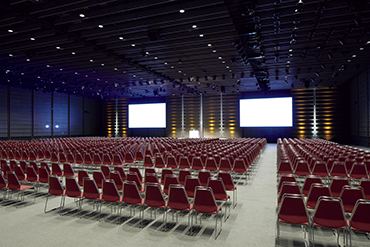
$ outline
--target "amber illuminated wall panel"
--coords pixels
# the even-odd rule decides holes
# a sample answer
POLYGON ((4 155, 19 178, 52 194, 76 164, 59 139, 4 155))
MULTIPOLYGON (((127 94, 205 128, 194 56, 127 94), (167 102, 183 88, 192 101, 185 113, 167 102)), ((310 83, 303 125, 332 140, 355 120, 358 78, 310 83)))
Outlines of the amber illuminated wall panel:
POLYGON ((297 89, 292 91, 291 93, 293 97, 293 136, 297 138, 312 138, 314 134, 313 130, 314 126, 314 95, 313 90, 303 89, 297 89))
POLYGON ((341 109, 340 108, 340 93, 336 88, 332 89, 324 89, 316 90, 315 94, 316 96, 316 115, 317 137, 319 138, 332 141, 337 139, 340 134, 341 136, 341 121, 339 113, 341 109))
POLYGON ((189 131, 192 130, 200 130, 200 97, 201 96, 198 95, 194 96, 184 96, 184 136, 185 138, 189 137, 189 131))
POLYGON ((223 129, 224 127, 223 137, 228 138, 238 138, 242 136, 242 132, 240 127, 239 126, 239 101, 241 97, 241 94, 224 94, 222 95, 223 107, 223 129))
POLYGON ((127 137, 128 135, 128 103, 129 103, 128 99, 124 98, 122 98, 117 100, 117 104, 118 120, 118 136, 127 137))
POLYGON ((166 127, 166 135, 169 137, 181 137, 182 125, 182 98, 177 96, 172 96, 174 97, 170 97, 166 98, 166 108, 167 106, 166 113, 167 120, 166 127))
POLYGON ((116 100, 114 99, 110 100, 106 100, 104 103, 104 108, 106 124, 105 129, 106 127, 106 135, 109 137, 113 137, 115 136, 116 120, 116 100))
POLYGON ((220 95, 208 95, 203 97, 203 107, 204 105, 203 116, 204 136, 205 138, 209 138, 220 137, 221 129, 221 118, 220 114, 221 104, 220 95))

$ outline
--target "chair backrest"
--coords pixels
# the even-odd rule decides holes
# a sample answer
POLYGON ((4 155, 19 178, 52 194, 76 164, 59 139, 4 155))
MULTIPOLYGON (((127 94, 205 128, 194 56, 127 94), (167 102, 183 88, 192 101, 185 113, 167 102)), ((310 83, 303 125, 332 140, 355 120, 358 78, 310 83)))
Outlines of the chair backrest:
POLYGON ((38 176, 36 172, 32 166, 28 166, 30 167, 27 167, 26 174, 27 172, 27 181, 32 182, 37 182, 38 180, 38 176))
POLYGON ((201 157, 193 157, 192 164, 192 169, 195 170, 201 170, 205 167, 203 167, 203 163, 201 157))
POLYGON ((52 170, 51 175, 62 176, 63 174, 62 170, 59 164, 57 163, 52 163, 52 170))
POLYGON ((153 167, 154 165, 152 160, 151 155, 148 155, 148 154, 144 156, 144 166, 147 167, 153 167))
POLYGON ((213 194, 216 200, 227 200, 228 196, 225 188, 224 185, 223 181, 221 177, 217 177, 217 178, 210 177, 208 180, 207 186, 212 188, 213 194))
POLYGON ((93 173, 93 178, 95 181, 98 188, 102 188, 103 184, 103 181, 107 179, 106 178, 102 171, 96 171, 94 172, 93 173))
POLYGON ((209 170, 200 170, 198 173, 198 178, 201 184, 201 186, 207 186, 209 176, 210 178, 211 176, 211 174, 209 170))
POLYGON ((28 166, 26 162, 24 161, 20 161, 19 164, 22 169, 25 174, 28 166))
POLYGON ((89 178, 89 175, 87 171, 85 170, 79 170, 78 173, 78 184, 81 186, 85 185, 84 184, 84 178, 87 178, 85 177, 89 178))
POLYGON ((83 156, 79 153, 75 153, 74 156, 76 164, 84 164, 84 160, 83 156))
POLYGON ((123 202, 127 204, 134 205, 141 205, 142 203, 142 199, 139 192, 138 188, 135 181, 130 181, 126 180, 124 183, 123 196, 123 202))
POLYGON ((316 161, 313 168, 312 174, 317 176, 326 177, 330 174, 329 173, 326 162, 322 161, 316 161))
POLYGON ((347 178, 343 179, 340 177, 333 177, 330 185, 330 189, 333 197, 339 197, 342 190, 343 186, 348 185, 349 185, 349 180, 347 178))
POLYGON ((110 167, 105 165, 102 165, 101 168, 101 170, 106 178, 109 178, 111 171, 110 167))
POLYGON ((81 189, 76 180, 75 177, 66 177, 66 195, 70 197, 81 197, 81 189))
POLYGON ((297 163, 295 170, 295 172, 294 170, 296 176, 303 176, 310 175, 311 172, 307 161, 303 160, 299 160, 297 163))
POLYGON ((205 165, 205 169, 209 170, 210 171, 217 171, 218 169, 218 167, 216 161, 214 157, 208 157, 206 160, 205 165))
POLYGON ((200 182, 198 178, 194 176, 188 175, 185 180, 185 189, 188 197, 194 197, 195 192, 195 188, 198 186, 201 186, 200 182))
POLYGON ((364 191, 365 197, 366 200, 370 200, 370 180, 368 179, 361 179, 359 186, 361 186, 362 187, 364 191))
POLYGON ((123 163, 121 156, 118 154, 114 154, 113 156, 113 160, 112 165, 122 165, 123 163))
POLYGON ((170 209, 179 210, 189 210, 189 202, 185 189, 183 185, 175 184, 171 184, 169 187, 168 206, 170 209))
POLYGON ((115 166, 114 169, 114 171, 116 171, 120 174, 122 181, 125 181, 126 179, 126 174, 122 166, 115 166))
POLYGON ((112 160, 110 155, 108 154, 103 154, 103 164, 106 165, 111 165, 112 164, 112 160))
POLYGON ((176 159, 173 155, 168 155, 167 158, 166 167, 168 168, 177 169, 178 167, 178 165, 176 159))
POLYGON ((63 175, 66 176, 75 176, 75 173, 73 167, 72 168, 71 164, 67 163, 64 163, 63 166, 63 175))
POLYGON ((318 200, 320 196, 326 196, 331 197, 332 195, 329 187, 323 185, 318 183, 312 183, 309 191, 306 203, 308 209, 309 208, 315 208, 318 200))
POLYGON ((93 164, 97 165, 101 165, 103 163, 101 158, 100 154, 95 153, 93 156, 93 164))
POLYGON ((191 175, 191 173, 189 169, 181 169, 179 172, 179 182, 182 186, 183 185, 185 184, 185 180, 186 176, 191 175))
POLYGON ((67 155, 67 162, 72 163, 72 164, 75 163, 75 159, 72 153, 68 152, 67 155))
POLYGON ((235 186, 232 179, 230 172, 224 171, 222 171, 218 173, 218 177, 223 179, 222 180, 224 185, 224 186, 227 191, 231 191, 235 189, 235 186))
POLYGON ((143 181, 143 179, 139 168, 137 167, 130 167, 129 170, 129 172, 133 172, 137 173, 137 175, 141 182, 143 181))
POLYGON ((217 211, 217 205, 211 188, 209 187, 199 186, 195 188, 194 205, 194 211, 197 212, 209 214, 215 214, 217 211))
POLYGON ((339 229, 345 227, 345 219, 343 207, 341 200, 339 198, 335 198, 331 197, 321 196, 319 199, 315 209, 314 215, 313 220, 314 218, 314 224, 317 225, 324 227, 329 228, 339 229))
POLYGON ((359 231, 366 232, 370 232, 370 201, 361 199, 357 201, 352 213, 352 215, 350 219, 350 225, 352 229, 359 231))
POLYGON ((301 192, 299 187, 297 183, 295 182, 283 182, 280 189, 280 193, 278 199, 278 203, 280 203, 282 198, 285 193, 301 195, 301 192))
POLYGON ((158 152, 155 156, 155 160, 154 165, 156 168, 161 168, 165 167, 165 163, 161 154, 159 153, 158 152))
POLYGON ((118 191, 114 181, 110 179, 106 179, 108 180, 103 180, 102 199, 107 202, 120 202, 120 198, 121 198, 118 191))
POLYGON ((308 215, 304 202, 303 198, 301 195, 285 193, 280 204, 278 214, 278 220, 281 222, 292 224, 307 225, 308 223, 308 215))
POLYGON ((14 173, 16 172, 9 171, 7 172, 8 188, 11 190, 19 190, 21 185, 16 174, 14 173))
POLYGON ((145 173, 145 183, 151 182, 152 183, 159 183, 159 180, 156 173, 145 173))
POLYGON ((89 199, 95 200, 99 200, 100 198, 100 193, 96 184, 94 180, 89 177, 83 177, 83 192, 84 198, 89 199))
POLYGON ((322 182, 321 177, 312 175, 307 175, 305 178, 304 184, 302 190, 302 194, 303 196, 307 196, 310 188, 311 186, 311 184, 316 183, 322 184, 322 182))
POLYGON ((282 177, 281 175, 278 187, 278 193, 280 193, 281 186, 284 181, 291 182, 297 182, 295 176, 292 174, 282 174, 282 177))
POLYGON ((67 161, 66 157, 64 153, 59 153, 59 162, 62 163, 67 162, 67 161))
POLYGON ((14 171, 17 176, 17 177, 20 181, 24 181, 26 180, 26 176, 22 168, 18 165, 17 164, 14 168, 14 171))
POLYGON ((128 151, 127 153, 126 151, 125 158, 125 162, 128 163, 133 163, 134 161, 133 155, 132 155, 130 151, 128 151))
POLYGON ((231 164, 229 158, 223 157, 222 157, 220 161, 220 163, 219 170, 226 171, 231 171, 232 169, 231 164))
POLYGON ((145 170, 144 174, 149 173, 155 173, 157 176, 156 170, 155 172, 155 168, 151 167, 146 167, 145 170))
POLYGON ((365 199, 365 196, 362 187, 352 187, 348 185, 344 185, 346 186, 343 186, 340 196, 340 197, 342 201, 345 212, 350 213, 352 213, 352 211, 358 199, 365 199))
POLYGON ((180 157, 179 168, 182 169, 190 169, 190 163, 188 159, 188 157, 182 156, 184 157, 180 157))
POLYGON ((366 167, 365 164, 357 162, 354 162, 350 171, 349 176, 353 179, 357 179, 368 178, 368 172, 366 167))
POLYGON ((165 179, 163 191, 167 196, 168 192, 169 186, 171 184, 179 184, 179 182, 177 176, 174 174, 167 174, 165 177, 165 179))
POLYGON ((49 172, 45 167, 41 167, 40 169, 39 167, 39 182, 42 183, 49 183, 49 177, 50 173, 49 172))
POLYGON ((245 159, 239 158, 235 158, 237 159, 234 159, 233 171, 237 173, 246 173, 247 171, 248 166, 247 168, 245 161, 243 160, 245 159))
POLYGON ((49 176, 49 194, 57 196, 64 196, 65 194, 65 190, 64 190, 60 180, 59 181, 59 177, 50 175, 52 176, 49 176))
POLYGON ((123 190, 123 182, 121 178, 120 173, 117 171, 115 171, 110 173, 110 177, 109 178, 114 181, 116 186, 118 190, 123 190))
POLYGON ((4 176, 7 180, 7 172, 11 172, 12 170, 10 166, 6 163, 3 163, 2 166, 2 171, 4 175, 4 176))
POLYGON ((161 179, 160 183, 163 184, 164 184, 166 175, 170 174, 174 174, 172 169, 164 168, 162 170, 161 179))
POLYGON ((29 166, 33 167, 34 171, 35 169, 36 174, 39 174, 39 168, 36 162, 31 161, 29 164, 29 166))
POLYGON ((129 172, 127 175, 127 179, 125 180, 129 181, 133 181, 135 182, 137 186, 139 191, 141 192, 142 190, 141 180, 139 178, 136 172, 129 172))
POLYGON ((163 197, 163 195, 161 191, 161 187, 160 184, 154 183, 148 183, 146 184, 145 195, 145 205, 151 207, 161 208, 165 207, 165 201, 163 197))
POLYGON ((330 174, 333 178, 334 176, 338 177, 348 177, 347 171, 344 162, 336 161, 335 161, 331 169, 330 174))
POLYGON ((90 154, 89 153, 85 153, 84 158, 84 164, 93 164, 93 160, 90 154))

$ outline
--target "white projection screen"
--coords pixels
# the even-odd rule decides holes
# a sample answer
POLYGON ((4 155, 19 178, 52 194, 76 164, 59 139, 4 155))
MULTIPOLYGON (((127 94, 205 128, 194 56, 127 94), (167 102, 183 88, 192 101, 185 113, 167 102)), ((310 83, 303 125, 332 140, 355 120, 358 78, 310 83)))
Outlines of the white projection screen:
POLYGON ((292 97, 280 97, 278 98, 267 98, 245 99, 240 99, 240 127, 292 127, 293 123, 293 116, 292 97))
POLYGON ((166 128, 166 103, 153 103, 149 104, 128 104, 128 122, 129 128, 166 128))

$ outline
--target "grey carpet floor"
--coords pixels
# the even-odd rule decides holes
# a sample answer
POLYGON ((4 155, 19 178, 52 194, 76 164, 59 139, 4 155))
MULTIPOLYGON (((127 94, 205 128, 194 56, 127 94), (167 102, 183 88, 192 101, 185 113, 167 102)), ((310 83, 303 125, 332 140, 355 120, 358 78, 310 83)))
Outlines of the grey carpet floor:
MULTIPOLYGON (((276 144, 268 144, 258 158, 251 175, 246 185, 238 185, 238 202, 236 207, 231 209, 231 214, 228 220, 223 223, 223 230, 215 241, 214 234, 215 220, 214 216, 202 218, 202 225, 196 228, 194 233, 190 234, 187 225, 188 216, 184 214, 179 214, 179 222, 175 224, 168 224, 165 232, 162 218, 163 212, 158 210, 154 221, 150 220, 150 209, 145 209, 145 226, 142 227, 138 218, 138 210, 135 217, 129 218, 130 212, 129 208, 122 208, 122 224, 116 225, 114 216, 108 218, 104 221, 98 221, 99 215, 90 215, 80 219, 74 209, 75 205, 72 198, 66 198, 65 215, 59 215, 57 209, 45 214, 44 208, 47 189, 43 187, 34 204, 32 195, 26 195, 25 203, 16 208, 13 203, 6 202, 0 205, 0 246, 90 246, 125 246, 129 245, 138 246, 262 246, 275 246, 276 224, 276 204, 277 200, 276 193, 277 180, 276 173, 276 144)), ((302 230, 298 227, 281 226, 281 246, 304 246, 302 230)), ((319 246, 335 246, 336 240, 335 236, 318 231, 318 240, 319 246)), ((48 209, 59 206, 60 198, 53 198, 49 200, 48 209)), ((83 205, 83 214, 92 210, 92 205, 86 201, 83 205)), ((107 216, 110 212, 110 208, 103 204, 102 209, 102 215, 107 216)), ((359 244, 353 246, 369 246, 369 241, 363 237, 359 244)), ((168 222, 172 221, 172 214, 168 212, 168 222)), ((244 182, 239 178, 238 183, 244 182)))

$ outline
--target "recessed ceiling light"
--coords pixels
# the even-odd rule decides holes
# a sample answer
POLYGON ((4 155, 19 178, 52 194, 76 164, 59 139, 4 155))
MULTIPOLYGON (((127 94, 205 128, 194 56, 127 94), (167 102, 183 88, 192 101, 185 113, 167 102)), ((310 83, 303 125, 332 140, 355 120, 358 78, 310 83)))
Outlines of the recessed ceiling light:
POLYGON ((221 55, 220 57, 219 55, 218 59, 222 59, 221 55))
POLYGON ((133 76, 134 77, 136 77, 135 73, 133 76))
POLYGON ((178 73, 181 73, 181 71, 178 71, 178 73))
POLYGON ((27 62, 31 61, 29 60, 31 59, 26 59, 27 62))
POLYGON ((147 50, 145 54, 148 55, 149 55, 149 52, 147 50))
POLYGON ((156 57, 155 55, 154 59, 158 59, 157 55, 156 57))
POLYGON ((30 40, 35 41, 35 38, 31 37, 30 40))
POLYGON ((119 37, 120 41, 121 40, 125 39, 123 37, 119 37))
POLYGON ((102 66, 104 66, 103 62, 101 65, 102 66))
POLYGON ((63 71, 63 69, 60 69, 60 71, 63 71))
POLYGON ((171 66, 172 70, 174 67, 175 66, 171 66))
POLYGON ((91 59, 90 58, 90 62, 93 62, 95 60, 91 59))
POLYGON ((46 67, 50 67, 50 65, 46 65, 46 67))
POLYGON ((358 49, 363 50, 365 49, 362 47, 358 49))
POLYGON ((200 34, 199 37, 204 37, 204 35, 202 34, 200 34))
POLYGON ((213 46, 211 45, 213 44, 208 44, 209 47, 213 46))
POLYGON ((367 44, 370 44, 370 41, 367 41, 367 44))
POLYGON ((193 29, 197 28, 197 25, 192 25, 192 28, 195 28, 193 29))
POLYGON ((13 57, 13 54, 9 54, 10 57, 13 57))
POLYGON ((164 62, 165 65, 167 65, 167 62, 164 62))
POLYGON ((225 63, 225 61, 222 61, 222 63, 225 63))
POLYGON ((214 54, 216 51, 217 50, 213 50, 214 54))
POLYGON ((76 76, 78 73, 79 72, 75 72, 76 76))
POLYGON ((85 75, 85 77, 88 77, 88 75, 85 75))
POLYGON ((289 49, 289 52, 292 52, 293 50, 294 49, 289 49))
POLYGON ((226 66, 226 68, 229 68, 229 66, 226 66))
POLYGON ((117 71, 118 69, 119 68, 115 68, 113 69, 117 71))
POLYGON ((354 58, 357 56, 355 54, 351 56, 354 58))
POLYGON ((99 28, 103 28, 103 25, 98 25, 99 28))
POLYGON ((133 47, 137 46, 135 44, 131 44, 132 48, 133 47))
POLYGON ((70 54, 74 55, 77 53, 73 52, 70 54))
POLYGON ((61 49, 61 47, 57 46, 56 49, 61 49))
POLYGON ((180 9, 179 12, 181 13, 185 13, 185 10, 184 9, 180 9))
POLYGON ((15 31, 11 29, 8 30, 9 33, 13 33, 15 31))
POLYGON ((78 15, 82 18, 83 18, 86 16, 82 13, 78 15))
POLYGON ((351 60, 348 60, 346 61, 351 62, 351 60))

